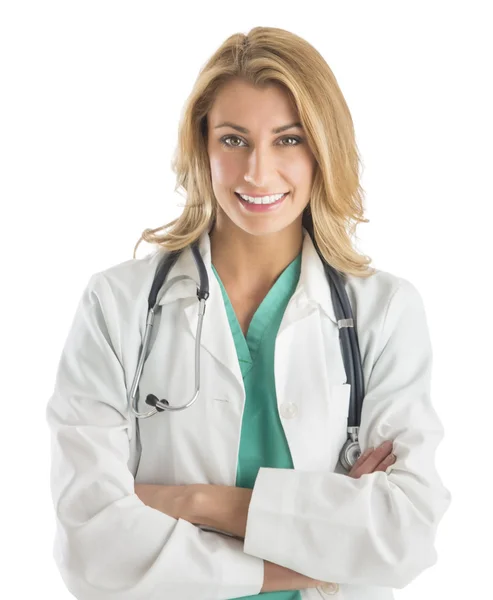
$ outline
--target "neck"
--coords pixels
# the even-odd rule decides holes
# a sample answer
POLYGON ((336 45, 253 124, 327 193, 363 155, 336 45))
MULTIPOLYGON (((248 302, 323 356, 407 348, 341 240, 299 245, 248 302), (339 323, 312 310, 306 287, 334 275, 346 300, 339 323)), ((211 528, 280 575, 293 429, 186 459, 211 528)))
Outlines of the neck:
POLYGON ((216 224, 210 233, 211 253, 212 262, 224 285, 228 286, 242 294, 255 295, 260 292, 265 292, 269 290, 286 267, 298 256, 302 249, 303 235, 301 223, 296 222, 282 231, 273 234, 262 236, 251 235, 238 228, 230 226, 223 226, 216 224))

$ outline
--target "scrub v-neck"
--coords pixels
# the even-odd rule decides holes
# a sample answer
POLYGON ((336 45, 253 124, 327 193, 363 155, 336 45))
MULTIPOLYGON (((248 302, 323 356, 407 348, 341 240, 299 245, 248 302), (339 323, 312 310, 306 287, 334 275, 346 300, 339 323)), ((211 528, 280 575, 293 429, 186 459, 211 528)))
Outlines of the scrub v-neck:
POLYGON ((251 369, 258 355, 259 348, 263 338, 271 327, 274 315, 282 315, 295 289, 300 276, 301 262, 301 252, 282 272, 268 292, 254 313, 245 336, 242 330, 233 307, 226 290, 214 266, 211 265, 214 273, 220 286, 237 352, 243 379, 251 369))

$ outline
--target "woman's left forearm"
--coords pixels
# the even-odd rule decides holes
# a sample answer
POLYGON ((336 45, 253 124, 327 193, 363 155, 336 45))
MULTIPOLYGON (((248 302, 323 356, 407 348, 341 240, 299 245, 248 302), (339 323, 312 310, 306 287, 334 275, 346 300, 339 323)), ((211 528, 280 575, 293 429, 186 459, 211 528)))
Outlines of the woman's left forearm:
POLYGON ((150 507, 176 519, 180 518, 192 522, 194 512, 192 507, 195 505, 196 485, 183 485, 173 486, 153 484, 134 484, 134 489, 135 493, 144 504, 150 507))
POLYGON ((143 503, 176 519, 181 518, 194 524, 208 526, 241 538, 245 537, 247 518, 252 493, 252 489, 231 486, 200 484, 173 486, 146 484, 135 484, 135 493, 143 503))
POLYGON ((245 538, 248 513, 253 489, 230 486, 201 484, 196 486, 193 507, 192 523, 215 528, 241 538, 245 538))

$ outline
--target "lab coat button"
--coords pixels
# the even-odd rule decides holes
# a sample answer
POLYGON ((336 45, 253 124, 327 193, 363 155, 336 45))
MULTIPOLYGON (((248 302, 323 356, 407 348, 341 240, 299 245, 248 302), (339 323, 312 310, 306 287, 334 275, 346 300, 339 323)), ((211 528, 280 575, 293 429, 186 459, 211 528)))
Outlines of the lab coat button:
POLYGON ((291 418, 297 415, 298 411, 297 405, 293 403, 286 403, 281 406, 281 415, 285 418, 291 418))
POLYGON ((320 587, 320 588, 324 593, 329 595, 333 595, 337 594, 339 590, 339 586, 337 583, 331 582, 324 582, 320 587))
POLYGON ((331 596, 338 593, 339 589, 339 584, 332 581, 327 581, 321 585, 320 588, 324 594, 328 594, 331 596))

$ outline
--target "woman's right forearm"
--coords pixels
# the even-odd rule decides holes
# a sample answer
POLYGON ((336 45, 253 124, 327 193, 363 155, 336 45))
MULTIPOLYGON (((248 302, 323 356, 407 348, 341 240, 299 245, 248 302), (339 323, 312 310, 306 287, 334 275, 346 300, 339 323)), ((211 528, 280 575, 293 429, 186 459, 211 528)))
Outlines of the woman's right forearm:
POLYGON ((271 562, 264 560, 264 578, 263 585, 260 592, 269 592, 295 590, 317 587, 321 582, 310 578, 294 571, 271 562))

